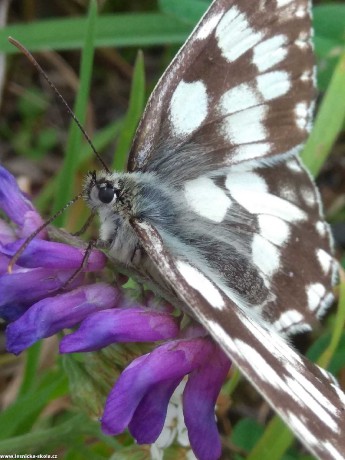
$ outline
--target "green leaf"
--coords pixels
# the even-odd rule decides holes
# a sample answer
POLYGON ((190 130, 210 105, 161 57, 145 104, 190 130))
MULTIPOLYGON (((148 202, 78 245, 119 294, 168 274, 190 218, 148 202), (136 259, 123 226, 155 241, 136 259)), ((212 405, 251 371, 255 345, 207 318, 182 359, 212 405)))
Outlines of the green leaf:
POLYGON ((315 31, 318 36, 326 37, 334 40, 340 44, 342 43, 345 44, 345 7, 344 3, 334 3, 328 4, 318 5, 314 7, 313 12, 313 23, 315 31))
POLYGON ((336 3, 334 4, 327 4, 315 6, 313 10, 315 37, 315 50, 318 61, 318 86, 320 90, 325 91, 328 86, 340 55, 345 46, 345 4, 336 3))
POLYGON ((332 78, 327 91, 323 99, 316 118, 313 129, 309 138, 301 155, 303 161, 307 167, 311 172, 313 176, 317 175, 328 156, 337 138, 343 127, 345 116, 345 52, 343 52, 332 78))
POLYGON ((210 4, 210 1, 206 0, 189 0, 184 2, 173 0, 158 0, 159 7, 162 12, 175 17, 184 22, 188 24, 195 25, 199 20, 206 10, 210 4))
POLYGON ((39 364, 40 354, 43 342, 39 341, 29 348, 26 352, 25 356, 26 360, 23 379, 22 382, 19 393, 19 395, 23 395, 29 391, 30 389, 34 388, 37 383, 37 373, 39 364))
POLYGON ((263 435, 248 456, 246 460, 261 460, 266 458, 272 460, 279 460, 295 438, 290 431, 279 417, 275 416, 269 423, 263 435))
POLYGON ((54 381, 46 384, 39 389, 35 389, 22 396, 19 396, 13 404, 1 412, 0 417, 0 439, 4 439, 16 434, 18 429, 29 421, 29 425, 31 425, 33 419, 36 419, 40 412, 55 395, 59 389, 63 389, 66 381, 66 377, 56 378, 55 375, 54 381))
MULTIPOLYGON (((161 13, 144 13, 142 14, 129 14, 107 15, 102 16, 97 20, 98 26, 95 38, 95 46, 100 47, 146 46, 172 44, 181 44, 191 32, 191 26, 161 13)), ((50 49, 59 50, 82 49, 88 20, 81 18, 50 20, 8 26, 0 29, 0 52, 7 53, 14 53, 19 51, 7 41, 8 36, 12 36, 24 44, 32 52, 50 49)))
MULTIPOLYGON (((78 435, 83 425, 85 417, 79 414, 68 421, 50 429, 44 430, 40 430, 20 436, 14 437, 8 439, 0 440, 0 453, 19 453, 23 454, 33 450, 40 450, 45 453, 48 445, 50 454, 52 448, 57 445, 64 446, 70 437, 74 438, 78 435)), ((19 412, 14 416, 18 416, 19 412)))
POLYGON ((243 418, 236 424, 234 428, 231 436, 231 440, 235 445, 244 450, 247 451, 253 448, 257 441, 259 440, 263 433, 263 427, 254 420, 247 418, 243 418))
POLYGON ((124 171, 127 163, 127 158, 137 126, 143 112, 145 100, 145 82, 144 61, 142 52, 139 52, 134 67, 133 78, 129 102, 129 106, 123 123, 116 150, 112 167, 117 171, 124 171))

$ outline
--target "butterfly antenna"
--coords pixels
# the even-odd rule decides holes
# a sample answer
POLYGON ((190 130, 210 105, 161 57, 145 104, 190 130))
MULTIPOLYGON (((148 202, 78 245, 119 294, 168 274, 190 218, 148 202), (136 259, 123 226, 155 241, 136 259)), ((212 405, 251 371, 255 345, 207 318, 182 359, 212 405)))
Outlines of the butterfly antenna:
POLYGON ((58 211, 26 238, 26 239, 13 256, 10 261, 7 268, 8 273, 12 273, 13 268, 17 261, 23 253, 32 240, 43 230, 52 222, 59 216, 70 206, 83 196, 83 192, 76 196, 66 204, 63 208, 58 211))
POLYGON ((8 41, 12 44, 23 53, 38 71, 45 79, 49 85, 53 90, 66 109, 69 114, 75 122, 83 134, 86 140, 90 146, 97 158, 100 162, 105 170, 109 173, 111 172, 104 161, 96 150, 89 136, 65 100, 56 87, 38 63, 33 56, 22 44, 12 37, 8 37, 8 41))

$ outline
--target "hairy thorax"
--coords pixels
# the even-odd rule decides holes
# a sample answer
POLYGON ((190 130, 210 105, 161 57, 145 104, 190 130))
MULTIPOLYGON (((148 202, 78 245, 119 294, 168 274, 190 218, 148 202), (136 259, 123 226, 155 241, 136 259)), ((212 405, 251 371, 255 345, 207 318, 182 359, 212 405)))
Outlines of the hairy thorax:
POLYGON ((162 189, 153 173, 115 173, 99 172, 88 175, 84 185, 85 198, 91 210, 99 215, 100 223, 100 242, 107 247, 109 256, 124 265, 138 265, 142 260, 144 253, 130 224, 131 219, 148 221, 164 234, 175 227, 178 220, 178 210, 166 187, 162 189), (114 195, 111 200, 112 190, 114 195))

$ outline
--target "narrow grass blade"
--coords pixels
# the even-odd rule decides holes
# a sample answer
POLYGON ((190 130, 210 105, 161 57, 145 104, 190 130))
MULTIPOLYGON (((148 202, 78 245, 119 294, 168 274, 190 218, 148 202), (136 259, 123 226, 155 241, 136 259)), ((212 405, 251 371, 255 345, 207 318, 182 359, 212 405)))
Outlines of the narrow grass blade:
POLYGON ((145 77, 143 53, 139 51, 135 64, 132 84, 128 109, 123 123, 121 133, 119 137, 118 143, 114 157, 113 166, 112 164, 114 170, 121 171, 125 170, 129 150, 131 146, 133 137, 144 108, 145 98, 145 77))
POLYGON ((0 440, 0 454, 7 454, 14 451, 14 446, 17 452, 43 451, 47 451, 47 445, 50 453, 55 446, 65 446, 72 445, 79 436, 84 435, 88 435, 100 440, 112 449, 117 451, 122 449, 122 445, 115 439, 101 433, 98 421, 91 421, 84 413, 71 417, 66 421, 54 427, 43 430, 39 430, 26 434, 2 440, 0 440))
MULTIPOLYGON (((98 18, 98 26, 95 38, 95 46, 100 47, 147 46, 173 44, 179 44, 183 42, 192 30, 192 26, 165 14, 157 13, 143 13, 137 14, 104 15, 98 18)), ((0 30, 0 52, 8 54, 18 52, 7 40, 8 36, 12 36, 23 43, 32 52, 47 50, 60 50, 81 49, 83 45, 87 21, 83 16, 79 18, 47 20, 25 24, 10 25, 0 30)))
POLYGON ((316 118, 313 130, 301 155, 305 164, 314 176, 317 175, 329 154, 337 138, 343 127, 345 116, 345 52, 343 52, 331 80, 330 84, 322 102, 316 118))
POLYGON ((24 395, 33 388, 34 388, 37 381, 39 361, 41 352, 42 344, 41 340, 27 350, 25 356, 26 360, 25 364, 23 380, 19 391, 19 395, 24 395))
POLYGON ((23 425, 32 425, 33 421, 36 420, 42 410, 53 398, 56 393, 64 390, 66 383, 66 378, 64 376, 59 379, 55 378, 53 382, 46 384, 40 388, 31 391, 22 396, 19 396, 13 404, 1 412, 0 417, 0 440, 5 439, 16 434, 23 425))
POLYGON ((342 281, 339 286, 339 299, 337 311, 334 323, 334 327, 329 345, 324 351, 318 360, 318 364, 322 367, 326 368, 329 366, 330 362, 338 347, 344 331, 345 321, 345 274, 342 269, 341 274, 342 281))
MULTIPOLYGON (((94 50, 94 41, 96 28, 97 14, 97 6, 95 0, 91 0, 87 25, 85 36, 85 42, 81 59, 80 84, 76 100, 74 112, 82 126, 85 123, 90 85, 91 81, 94 50)), ((75 175, 79 162, 79 158, 82 147, 83 135, 79 128, 74 121, 71 121, 65 157, 61 172, 59 175, 59 179, 53 212, 55 212, 63 207, 72 196, 75 175)), ((56 220, 56 226, 63 226, 68 218, 68 211, 56 220)))
POLYGON ((293 441, 294 437, 290 431, 279 417, 275 416, 268 425, 263 435, 248 456, 246 460, 263 460, 261 459, 279 460, 293 441))

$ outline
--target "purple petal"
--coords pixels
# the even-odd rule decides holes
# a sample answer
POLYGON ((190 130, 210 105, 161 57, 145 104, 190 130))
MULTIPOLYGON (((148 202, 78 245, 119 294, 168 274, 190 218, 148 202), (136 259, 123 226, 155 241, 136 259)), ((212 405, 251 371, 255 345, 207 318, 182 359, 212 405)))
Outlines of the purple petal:
POLYGON ((115 342, 149 342, 174 338, 179 334, 179 320, 171 315, 148 310, 142 307, 135 308, 120 308, 101 311, 87 317, 81 324, 77 331, 65 337, 60 344, 60 352, 65 353, 87 351, 95 351, 115 342))
POLYGON ((138 444, 150 444, 156 441, 162 431, 166 417, 169 401, 175 390, 183 378, 183 376, 176 379, 163 382, 153 385, 143 398, 134 413, 131 421, 129 424, 129 430, 132 435, 138 444))
POLYGON ((6 330, 7 344, 7 349, 16 355, 34 343, 42 338, 48 337, 65 328, 71 327, 83 320, 87 315, 98 310, 111 308, 115 306, 119 295, 119 291, 112 287, 104 283, 93 284, 95 285, 84 286, 73 291, 53 297, 44 299, 35 304, 31 307, 15 322, 9 325, 6 330))
POLYGON ((205 339, 195 339, 191 340, 181 340, 173 341, 159 347, 147 355, 142 356, 131 363, 120 376, 115 386, 108 397, 102 421, 102 430, 107 434, 119 434, 129 425, 136 410, 142 400, 150 389, 160 382, 171 380, 177 380, 193 370, 207 359, 212 348, 210 340, 205 339))
POLYGON ((12 228, 5 222, 0 219, 0 241, 2 244, 6 244, 14 241, 17 239, 15 234, 12 228))
POLYGON ((212 354, 212 358, 190 374, 183 395, 183 406, 185 422, 188 432, 191 447, 199 460, 218 460, 221 454, 221 443, 215 419, 215 412, 214 410, 217 398, 231 365, 228 358, 218 345, 213 344, 214 350, 212 354))
MULTIPOLYGON (((40 227, 43 223, 43 221, 40 215, 35 211, 29 211, 25 214, 24 219, 24 223, 23 221, 22 227, 19 232, 19 237, 23 238, 27 238, 29 236, 40 227)), ((46 239, 48 235, 47 236, 47 231, 48 230, 44 229, 37 236, 37 238, 41 238, 46 239)))
MULTIPOLYGON (((85 253, 84 249, 74 247, 63 243, 47 241, 40 239, 34 239, 28 246, 17 262, 21 266, 29 268, 35 268, 39 267, 69 270, 80 268, 85 253)), ((97 250, 92 250, 87 265, 83 271, 92 271, 104 268, 106 261, 106 256, 101 252, 97 250)), ((10 257, 12 257, 21 246, 25 240, 18 240, 6 245, 0 245, 0 252, 10 257)))
POLYGON ((9 323, 15 321, 21 316, 23 315, 28 308, 28 306, 26 305, 17 304, 13 304, 9 307, 0 307, 0 318, 6 322, 7 323, 9 323))
MULTIPOLYGON (((28 305, 50 295, 64 285, 69 278, 73 275, 74 271, 63 271, 43 269, 21 269, 10 274, 7 273, 0 276, 0 309, 11 308, 12 304, 28 305)), ((83 276, 79 276, 69 288, 77 287, 83 281, 83 276)))
POLYGON ((33 211, 38 214, 35 210, 32 204, 24 195, 20 190, 14 177, 4 168, 0 165, 0 207, 7 215, 7 216, 17 224, 21 226, 24 224, 25 216, 28 211, 33 211))

